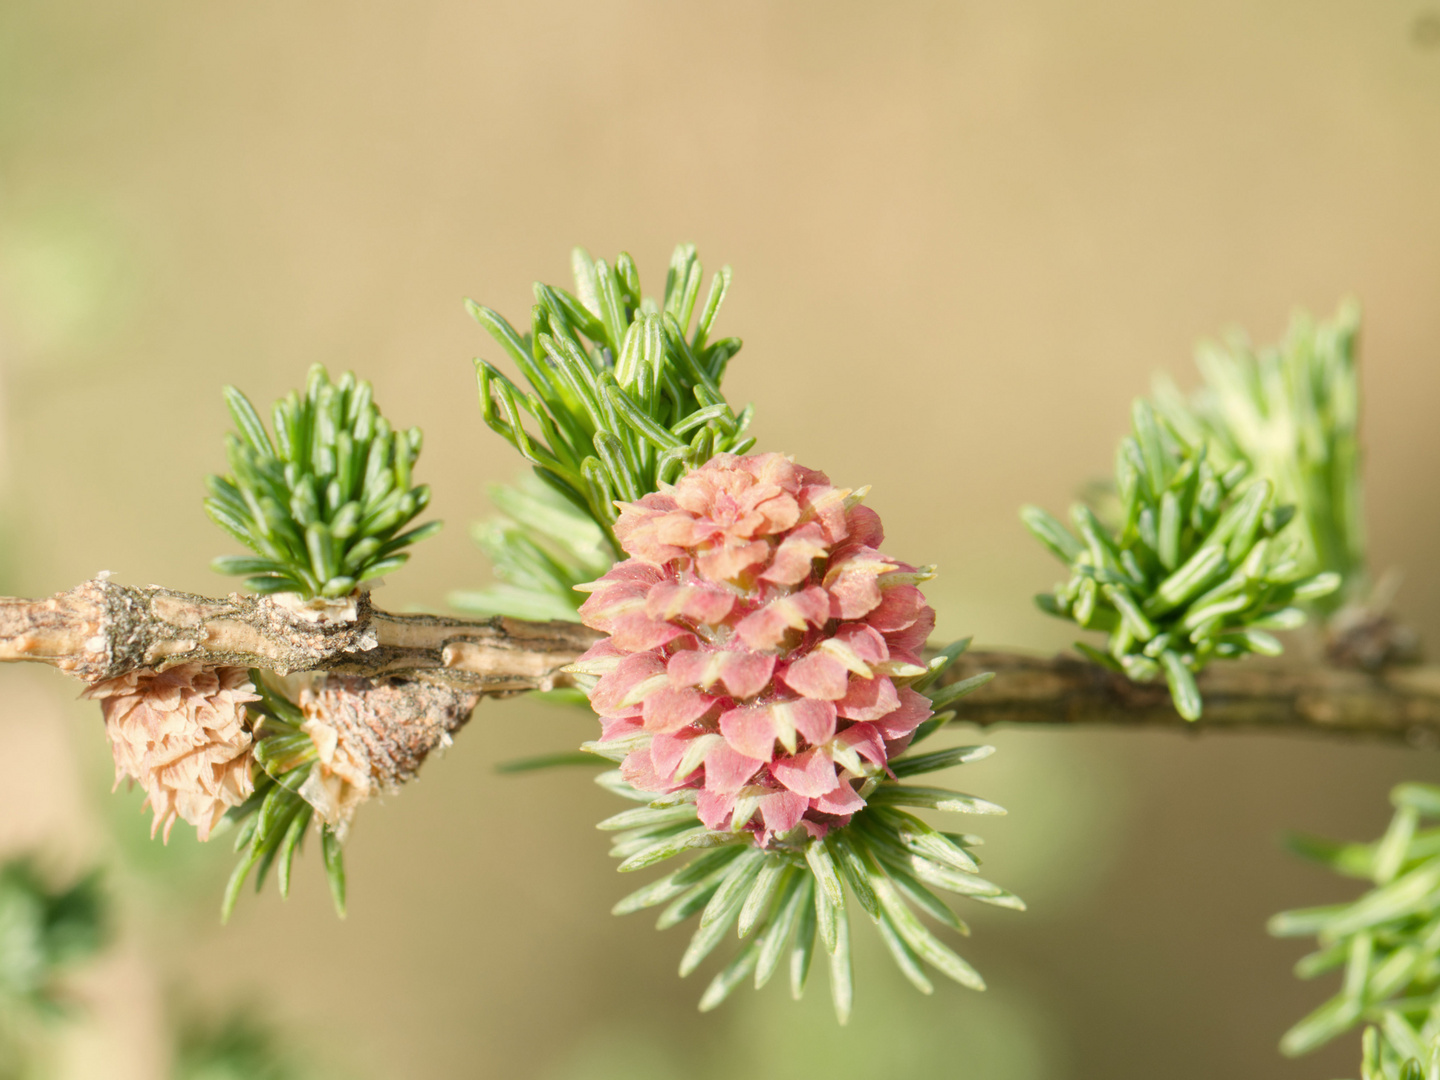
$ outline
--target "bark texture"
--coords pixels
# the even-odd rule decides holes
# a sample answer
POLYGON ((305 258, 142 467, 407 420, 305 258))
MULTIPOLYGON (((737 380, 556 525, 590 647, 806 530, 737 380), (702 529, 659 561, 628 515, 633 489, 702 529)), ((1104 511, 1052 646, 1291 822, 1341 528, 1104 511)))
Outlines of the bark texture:
POLYGON ((187 661, 208 666, 256 667, 282 674, 317 671, 374 678, 404 675, 491 694, 553 688, 562 668, 587 648, 598 635, 574 622, 526 622, 505 618, 468 620, 429 615, 397 615, 373 608, 369 595, 309 605, 286 596, 264 597, 234 594, 218 600, 153 586, 136 588, 98 577, 43 601, 0 597, 0 661, 46 662, 87 682, 114 678, 136 669, 159 671, 187 661))

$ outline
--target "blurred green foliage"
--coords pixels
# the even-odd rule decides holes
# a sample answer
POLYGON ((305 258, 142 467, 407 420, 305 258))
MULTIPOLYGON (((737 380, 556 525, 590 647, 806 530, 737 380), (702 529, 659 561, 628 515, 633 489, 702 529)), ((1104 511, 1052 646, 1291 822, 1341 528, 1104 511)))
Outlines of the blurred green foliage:
POLYGON ((1296 975, 1306 979, 1341 968, 1345 974, 1338 993, 1286 1032, 1280 1047, 1288 1056, 1306 1053, 1361 1023, 1375 1024, 1375 1033, 1366 1035, 1367 1079, 1390 1076, 1408 1060, 1431 1063, 1431 1048, 1440 1037, 1440 827, 1419 828, 1422 819, 1440 819, 1440 787, 1409 782, 1396 787, 1390 796, 1396 811, 1384 836, 1371 843, 1339 843, 1306 836, 1291 837, 1291 849, 1344 875, 1369 881, 1373 887, 1354 902, 1284 912, 1270 919, 1270 932, 1278 936, 1315 936, 1319 948, 1296 963, 1296 975))
POLYGON ((238 1010, 216 1021, 190 1020, 180 1026, 170 1080, 307 1080, 312 1074, 272 1028, 248 1011, 238 1010))
POLYGON ((70 1013, 63 985, 64 976, 97 953, 107 941, 107 912, 97 873, 91 873, 67 886, 55 886, 41 873, 34 857, 12 858, 0 866, 0 1080, 22 1080, 32 1075, 43 1057, 45 1041, 55 1023, 70 1013))
POLYGON ((462 590, 449 593, 449 605, 468 613, 483 616, 500 614, 518 618, 578 620, 577 609, 586 596, 574 587, 598 579, 612 566, 616 556, 606 534, 587 512, 532 475, 513 485, 492 485, 489 495, 501 513, 474 526, 472 533, 479 547, 490 558, 494 574, 502 583, 485 590, 462 590))

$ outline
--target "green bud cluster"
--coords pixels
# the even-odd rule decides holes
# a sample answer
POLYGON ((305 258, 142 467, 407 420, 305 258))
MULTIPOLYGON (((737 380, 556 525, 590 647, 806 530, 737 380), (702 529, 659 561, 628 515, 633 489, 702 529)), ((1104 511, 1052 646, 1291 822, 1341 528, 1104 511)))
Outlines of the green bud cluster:
POLYGON ((485 360, 475 361, 484 421, 512 443, 545 481, 593 519, 607 535, 617 515, 615 500, 635 501, 721 451, 745 452, 755 441, 745 435, 752 413, 749 407, 736 416, 719 390, 727 365, 742 345, 737 338, 710 339, 713 326, 731 278, 728 266, 713 276, 705 305, 696 311, 703 272, 692 245, 679 245, 672 258, 662 302, 643 297, 638 272, 629 254, 621 253, 613 267, 577 248, 572 256, 576 293, 536 283, 530 331, 521 335, 497 312, 470 301, 468 309, 512 359, 531 389, 523 390, 485 360), (527 417, 539 434, 526 430, 527 417))
MULTIPOLYGON (((248 705, 255 737, 253 751, 256 767, 254 792, 244 803, 227 811, 224 821, 237 829, 233 849, 242 854, 226 886, 222 902, 221 921, 228 921, 251 869, 256 870, 255 891, 259 893, 273 864, 282 897, 288 897, 294 856, 301 850, 315 812, 299 791, 318 764, 318 752, 311 736, 300 728, 305 718, 296 705, 264 681, 260 671, 251 670, 251 679, 262 699, 248 705)), ((346 883, 341 841, 327 824, 320 827, 323 860, 337 914, 345 917, 346 883)))
MULTIPOLYGON (((699 1001, 702 1012, 715 1008, 747 979, 761 989, 787 960, 792 996, 801 997, 819 944, 828 960, 832 1001, 841 1024, 847 1021, 854 1001, 847 891, 875 925, 891 957, 909 981, 924 994, 934 990, 925 965, 965 987, 984 990, 982 976, 921 921, 920 913, 962 936, 970 931, 936 890, 1002 908, 1024 910, 1023 900, 978 875, 980 837, 937 830, 912 813, 914 809, 980 814, 1005 814, 995 803, 948 789, 907 785, 905 779, 988 758, 993 746, 961 746, 924 754, 909 753, 891 761, 892 774, 873 777, 860 791, 868 805, 822 839, 808 838, 802 828, 764 849, 754 846, 750 834, 711 831, 698 821, 692 788, 657 797, 628 786, 614 770, 596 778, 604 788, 642 805, 600 822, 599 829, 615 832, 611 852, 624 872, 640 870, 693 851, 702 851, 684 867, 642 887, 617 903, 612 912, 621 915, 664 905, 656 926, 663 930, 699 915, 699 923, 681 961, 680 975, 689 975, 734 931, 745 945, 712 980, 699 1001)), ((953 645, 931 661, 928 673, 912 685, 931 698, 936 715, 917 730, 912 746, 936 732, 953 717, 959 700, 991 679, 989 672, 940 687, 939 678, 969 642, 953 645)), ((606 753, 601 744, 589 743, 590 752, 606 753)))
POLYGON ((1319 948, 1296 963, 1295 973, 1305 980, 1340 968, 1344 972, 1340 992, 1293 1027, 1282 1039, 1281 1051, 1292 1056, 1308 1052, 1363 1022, 1375 1025, 1365 1034, 1363 1080, 1433 1080, 1440 1077, 1440 898, 1440 827, 1420 828, 1423 819, 1440 820, 1440 787, 1406 782, 1390 792, 1395 813, 1385 835, 1373 843, 1338 843, 1305 836, 1289 838, 1291 849, 1344 875, 1369 881, 1373 887, 1355 901, 1281 913, 1269 920, 1270 933, 1283 937, 1315 937, 1319 948))
POLYGON ((232 386, 223 392, 238 433, 226 436, 230 476, 209 476, 206 509, 213 521, 257 556, 221 556, 211 564, 220 573, 246 575, 245 587, 260 593, 295 592, 307 597, 343 597, 362 583, 402 566, 410 555, 402 549, 439 531, 440 521, 401 532, 430 502, 428 485, 412 486, 412 471, 423 444, 420 429, 393 430, 374 404, 371 385, 347 373, 335 384, 321 365, 311 368, 304 395, 293 391, 273 407, 274 442, 248 398, 232 386))
POLYGON ((1142 682, 1164 674, 1177 710, 1186 720, 1198 720, 1203 707, 1193 676, 1212 658, 1235 658, 1250 653, 1278 656, 1283 646, 1269 631, 1298 628, 1307 618, 1301 604, 1333 592, 1341 584, 1338 573, 1304 574, 1298 554, 1299 539, 1285 530, 1294 508, 1275 505, 1274 484, 1266 477, 1253 477, 1243 461, 1221 471, 1208 460, 1208 444, 1187 442, 1142 399, 1133 408, 1133 434, 1122 440, 1116 459, 1117 523, 1109 528, 1088 504, 1076 504, 1070 512, 1075 534, 1041 508, 1024 507, 1021 517, 1032 533, 1072 570, 1070 578, 1036 600, 1044 611, 1110 634, 1105 651, 1077 642, 1087 656, 1142 682))

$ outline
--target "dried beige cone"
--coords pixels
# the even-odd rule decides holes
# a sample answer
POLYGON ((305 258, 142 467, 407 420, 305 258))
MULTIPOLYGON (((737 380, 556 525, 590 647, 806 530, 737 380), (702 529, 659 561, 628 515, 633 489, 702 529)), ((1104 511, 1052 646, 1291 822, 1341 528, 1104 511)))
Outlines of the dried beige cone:
POLYGON ((90 686, 83 696, 99 700, 116 765, 116 786, 126 777, 142 785, 148 796, 146 803, 153 811, 152 835, 161 828, 166 842, 177 816, 196 826, 199 839, 205 841, 228 808, 241 804, 253 792, 251 736, 245 704, 259 699, 244 667, 210 667, 187 662, 158 673, 143 668, 90 686))
POLYGON ((317 814, 342 840, 357 808, 378 791, 392 792, 414 775, 432 750, 450 746, 452 733, 469 719, 480 693, 416 680, 327 676, 301 691, 298 704, 306 718, 302 726, 316 744, 318 764, 298 791, 315 809, 317 814))

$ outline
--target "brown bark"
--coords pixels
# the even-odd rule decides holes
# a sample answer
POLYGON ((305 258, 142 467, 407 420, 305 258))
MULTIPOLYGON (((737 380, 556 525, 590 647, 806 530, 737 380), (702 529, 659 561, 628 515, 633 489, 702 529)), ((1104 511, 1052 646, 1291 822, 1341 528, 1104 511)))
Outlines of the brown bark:
POLYGON ((397 615, 372 607, 369 595, 317 605, 302 604, 285 597, 231 596, 217 600, 153 586, 141 588, 120 585, 101 577, 43 601, 0 597, 0 661, 46 662, 87 682, 116 677, 136 668, 159 670, 180 663, 263 668, 283 675, 307 670, 376 678, 391 676, 415 677, 491 694, 553 687, 561 669, 589 646, 598 635, 574 622, 530 622, 505 618, 470 620, 428 615, 397 615))

